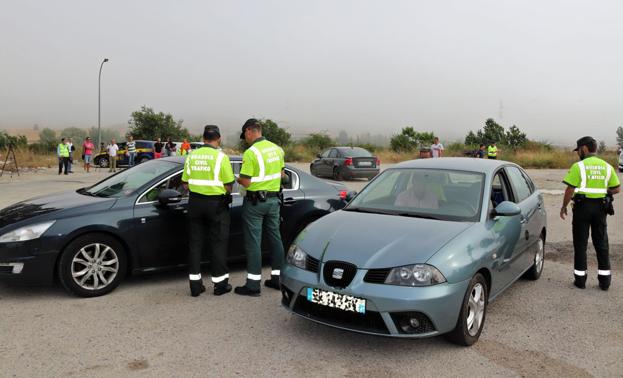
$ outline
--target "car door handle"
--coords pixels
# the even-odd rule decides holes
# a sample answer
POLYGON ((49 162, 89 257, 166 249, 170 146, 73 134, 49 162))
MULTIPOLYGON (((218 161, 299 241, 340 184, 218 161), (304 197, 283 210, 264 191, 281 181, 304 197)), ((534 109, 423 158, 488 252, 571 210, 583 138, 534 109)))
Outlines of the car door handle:
POLYGON ((296 203, 297 201, 296 199, 289 197, 291 198, 286 198, 283 200, 283 204, 286 205, 291 205, 296 203))

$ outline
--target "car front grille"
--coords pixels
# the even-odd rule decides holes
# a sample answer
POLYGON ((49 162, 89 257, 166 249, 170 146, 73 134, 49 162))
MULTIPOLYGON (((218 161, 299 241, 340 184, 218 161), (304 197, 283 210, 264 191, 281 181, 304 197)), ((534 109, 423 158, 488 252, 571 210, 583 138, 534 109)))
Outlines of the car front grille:
POLYGON ((351 283, 357 272, 357 267, 352 264, 340 261, 329 261, 324 264, 324 268, 323 273, 324 281, 330 286, 338 288, 345 288, 351 283))
POLYGON ((371 283, 380 283, 380 284, 384 283, 391 270, 392 269, 386 268, 388 269, 369 269, 364 278, 364 282, 371 283))
POLYGON ((296 301, 293 310, 296 313, 307 318, 335 326, 365 332, 380 334, 390 334, 380 313, 373 311, 368 311, 364 314, 346 311, 309 302, 305 296, 299 296, 296 301))

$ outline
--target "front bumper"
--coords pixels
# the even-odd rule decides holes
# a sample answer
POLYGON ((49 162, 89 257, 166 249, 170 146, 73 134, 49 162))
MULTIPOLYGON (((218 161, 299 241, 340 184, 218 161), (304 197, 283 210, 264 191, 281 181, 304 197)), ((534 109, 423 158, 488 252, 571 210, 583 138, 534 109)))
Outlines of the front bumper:
POLYGON ((41 240, 38 239, 24 242, 6 243, 0 243, 0 281, 18 284, 29 285, 47 285, 53 282, 55 263, 58 252, 53 250, 43 250, 41 240))
MULTIPOLYGON (((393 285, 366 283, 363 279, 367 270, 359 269, 350 285, 344 289, 339 289, 326 285, 321 274, 303 270, 286 264, 281 272, 282 304, 290 311, 300 316, 316 322, 338 328, 362 333, 394 337, 417 338, 434 336, 449 332, 455 328, 464 296, 470 280, 452 284, 445 283, 428 287, 404 287, 393 285), (306 298, 306 291, 308 287, 316 288, 366 299, 366 314, 361 314, 334 309, 309 302, 306 298), (412 332, 407 333, 398 325, 403 317, 414 317, 420 320, 422 327, 412 332)), ((322 263, 319 272, 323 269, 322 263)))

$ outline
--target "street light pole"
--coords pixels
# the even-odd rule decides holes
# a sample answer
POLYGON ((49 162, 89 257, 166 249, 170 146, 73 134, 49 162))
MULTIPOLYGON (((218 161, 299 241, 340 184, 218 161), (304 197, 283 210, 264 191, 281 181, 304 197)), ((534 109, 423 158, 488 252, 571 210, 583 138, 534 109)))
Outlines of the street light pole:
POLYGON ((101 74, 103 66, 103 64, 109 60, 108 58, 105 58, 101 63, 99 70, 98 85, 98 143, 97 148, 100 148, 101 144, 101 74))

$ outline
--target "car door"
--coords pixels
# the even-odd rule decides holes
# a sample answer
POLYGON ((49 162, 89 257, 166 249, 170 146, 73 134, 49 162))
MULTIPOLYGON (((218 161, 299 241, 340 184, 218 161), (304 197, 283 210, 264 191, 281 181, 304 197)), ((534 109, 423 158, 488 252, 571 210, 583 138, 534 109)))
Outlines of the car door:
POLYGON ((334 170, 339 163, 339 152, 336 148, 332 148, 329 153, 328 157, 326 160, 327 172, 327 176, 332 178, 334 174, 334 170))
POLYGON ((515 270, 518 276, 532 265, 536 246, 540 236, 541 224, 541 212, 543 208, 543 200, 539 193, 536 192, 524 173, 520 168, 514 166, 510 166, 505 168, 512 186, 516 204, 520 207, 521 211, 520 221, 521 223, 521 236, 518 242, 518 249, 516 259, 516 268, 515 270))
POLYGON ((512 282, 516 276, 513 270, 513 259, 516 255, 516 251, 517 243, 520 238, 521 229, 520 216, 499 216, 495 215, 494 210, 496 206, 505 201, 514 201, 512 194, 510 183, 504 170, 500 169, 494 176, 490 186, 490 190, 488 198, 489 202, 488 219, 486 220, 485 227, 489 234, 489 237, 482 241, 482 247, 486 249, 488 254, 493 260, 491 268, 494 272, 492 279, 492 283, 491 294, 495 293, 501 290, 512 282))
POLYGON ((181 182, 182 170, 165 178, 144 192, 137 200, 134 207, 135 236, 142 267, 162 267, 173 266, 187 263, 188 239, 188 222, 187 218, 188 194, 181 182), (158 201, 158 194, 165 189, 174 189, 179 191, 183 194, 181 202, 162 206, 158 201))
POLYGON ((328 149, 328 150, 323 151, 319 156, 312 164, 314 165, 314 169, 317 176, 326 176, 329 174, 329 170, 327 169, 327 165, 326 160, 328 157, 331 150, 332 149, 328 149))

